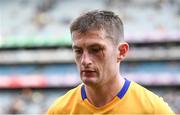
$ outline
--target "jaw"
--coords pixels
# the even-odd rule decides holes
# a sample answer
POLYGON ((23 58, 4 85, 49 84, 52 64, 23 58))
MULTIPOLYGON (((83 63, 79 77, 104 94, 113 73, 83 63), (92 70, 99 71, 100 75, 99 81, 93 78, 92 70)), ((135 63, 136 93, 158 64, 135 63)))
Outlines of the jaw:
POLYGON ((92 86, 94 86, 98 84, 98 79, 99 79, 98 75, 94 73, 94 74, 89 75, 85 75, 81 74, 81 79, 85 85, 92 86))

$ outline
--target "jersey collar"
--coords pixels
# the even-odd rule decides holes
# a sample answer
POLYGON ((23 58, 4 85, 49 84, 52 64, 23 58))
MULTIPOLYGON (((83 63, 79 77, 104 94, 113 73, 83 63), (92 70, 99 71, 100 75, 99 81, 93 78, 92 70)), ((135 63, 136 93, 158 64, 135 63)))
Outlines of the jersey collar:
MULTIPOLYGON (((126 93, 130 85, 130 81, 126 79, 125 78, 125 82, 122 88, 118 94, 117 95, 121 100, 126 93)), ((83 85, 82 84, 81 90, 81 94, 82 100, 85 100, 87 97, 85 90, 85 86, 83 85)))

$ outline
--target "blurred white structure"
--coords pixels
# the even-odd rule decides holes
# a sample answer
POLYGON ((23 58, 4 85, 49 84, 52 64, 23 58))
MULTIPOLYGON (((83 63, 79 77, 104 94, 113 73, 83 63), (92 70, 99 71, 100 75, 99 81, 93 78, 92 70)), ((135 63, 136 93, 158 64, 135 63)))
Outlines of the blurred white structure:
POLYGON ((180 4, 179 0, 149 0, 151 1, 143 0, 106 0, 45 0, 0 0, 0 32, 1 36, 0 40, 1 42, 0 47, 7 46, 25 45, 40 46, 42 45, 47 46, 50 44, 57 44, 53 43, 61 39, 65 36, 65 40, 70 39, 69 30, 69 25, 72 19, 78 16, 79 14, 89 10, 99 9, 103 9, 112 10, 118 13, 122 19, 124 23, 125 27, 125 37, 127 41, 132 42, 141 42, 164 41, 180 41, 180 4))

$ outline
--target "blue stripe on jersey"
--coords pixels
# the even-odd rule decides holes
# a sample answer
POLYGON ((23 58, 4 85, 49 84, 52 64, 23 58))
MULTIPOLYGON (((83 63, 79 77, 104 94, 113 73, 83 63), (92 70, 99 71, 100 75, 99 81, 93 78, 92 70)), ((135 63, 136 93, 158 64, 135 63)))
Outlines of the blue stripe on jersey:
POLYGON ((84 85, 82 85, 81 90, 81 95, 83 100, 87 98, 84 85))
MULTIPOLYGON (((129 87, 130 83, 130 81, 126 79, 125 78, 125 82, 121 90, 117 95, 121 100, 127 91, 129 87)), ((83 85, 82 84, 81 91, 81 96, 84 101, 86 98, 87 98, 85 90, 85 86, 83 85)))
POLYGON ((126 79, 125 78, 125 82, 121 90, 118 94, 117 96, 118 96, 121 100, 127 91, 130 85, 130 81, 126 79))

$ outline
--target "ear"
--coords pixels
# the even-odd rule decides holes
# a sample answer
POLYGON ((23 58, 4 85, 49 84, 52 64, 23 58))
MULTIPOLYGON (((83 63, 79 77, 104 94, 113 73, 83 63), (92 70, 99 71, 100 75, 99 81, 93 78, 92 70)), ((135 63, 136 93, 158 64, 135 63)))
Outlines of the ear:
POLYGON ((119 62, 125 58, 129 50, 129 46, 128 43, 124 42, 122 42, 118 44, 118 54, 117 61, 119 62))

